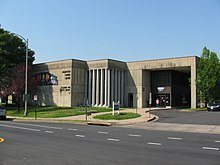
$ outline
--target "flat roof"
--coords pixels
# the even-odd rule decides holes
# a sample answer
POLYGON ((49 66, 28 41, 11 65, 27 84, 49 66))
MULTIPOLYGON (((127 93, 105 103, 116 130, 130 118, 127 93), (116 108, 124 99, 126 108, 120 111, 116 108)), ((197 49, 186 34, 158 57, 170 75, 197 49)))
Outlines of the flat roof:
POLYGON ((126 62, 118 60, 110 59, 106 58, 108 59, 102 59, 92 60, 88 60, 72 59, 65 59, 61 60, 53 61, 38 63, 37 63, 33 65, 38 65, 47 64, 60 62, 69 61, 74 61, 87 62, 106 61, 106 60, 108 61, 112 61, 126 63, 130 63, 143 62, 156 61, 171 60, 179 59, 184 58, 194 58, 192 57, 200 58, 197 56, 185 56, 181 57, 176 57, 168 58, 156 59, 144 60, 132 61, 126 62))

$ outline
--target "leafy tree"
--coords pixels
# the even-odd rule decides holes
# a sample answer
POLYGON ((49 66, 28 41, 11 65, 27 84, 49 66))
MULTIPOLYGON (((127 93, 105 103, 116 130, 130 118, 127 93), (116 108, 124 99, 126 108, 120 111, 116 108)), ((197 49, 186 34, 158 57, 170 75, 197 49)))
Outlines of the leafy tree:
MULTIPOLYGON (((7 100, 7 96, 10 95, 14 94, 16 98, 18 106, 19 105, 20 105, 23 99, 22 99, 24 92, 25 78, 25 74, 26 52, 26 45, 25 41, 24 41, 15 34, 0 28, 0 96, 5 97, 7 100)), ((30 69, 33 62, 35 60, 34 56, 35 52, 30 49, 28 49, 28 71, 30 74, 30 69)), ((31 83, 28 83, 29 87, 30 87, 31 83)))
POLYGON ((205 47, 204 46, 203 50, 199 63, 197 71, 197 77, 196 81, 198 94, 200 98, 200 102, 202 102, 206 104, 207 102, 212 101, 217 98, 216 87, 217 89, 220 81, 220 65, 219 60, 216 53, 211 51, 205 47))
MULTIPOLYGON (((18 65, 18 64, 25 63, 26 57, 26 43, 20 38, 14 34, 9 32, 5 30, 0 28, 0 85, 5 84, 7 74, 10 70, 12 68, 18 65)), ((28 52, 28 63, 31 64, 33 63, 34 59, 34 53, 33 51, 29 49, 28 52)))
MULTIPOLYGON (((18 112, 23 101, 23 96, 25 88, 25 75, 24 77, 25 70, 26 68, 24 64, 20 64, 14 69, 13 69, 11 73, 12 73, 11 80, 8 88, 6 89, 5 90, 8 95, 13 94, 14 100, 17 105, 18 110, 18 112)), ((33 93, 36 89, 36 85, 33 77, 31 73, 31 68, 29 65, 28 70, 28 89, 29 93, 33 93)))

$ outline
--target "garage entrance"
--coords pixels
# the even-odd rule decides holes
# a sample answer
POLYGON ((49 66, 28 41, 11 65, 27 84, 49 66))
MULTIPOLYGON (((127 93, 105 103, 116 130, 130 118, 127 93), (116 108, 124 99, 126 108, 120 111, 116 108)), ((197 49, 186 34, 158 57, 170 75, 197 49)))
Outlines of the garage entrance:
POLYGON ((189 107, 191 104, 190 87, 190 83, 189 81, 190 75, 189 73, 171 70, 161 70, 159 71, 151 71, 150 74, 151 83, 152 99, 152 106, 156 106, 156 100, 159 99, 159 106, 162 107, 189 107))

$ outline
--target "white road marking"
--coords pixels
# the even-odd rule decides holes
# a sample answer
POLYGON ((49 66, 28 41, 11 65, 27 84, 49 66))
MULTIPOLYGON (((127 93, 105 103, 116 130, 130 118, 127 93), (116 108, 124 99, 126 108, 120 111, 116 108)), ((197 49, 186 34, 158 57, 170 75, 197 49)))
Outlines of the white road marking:
POLYGON ((33 131, 38 131, 38 132, 42 130, 28 128, 22 127, 13 126, 7 125, 3 125, 1 124, 0 126, 11 128, 19 129, 33 131))
POLYGON ((86 136, 84 135, 76 135, 74 136, 84 138, 86 136))
POLYGON ((205 150, 210 150, 219 151, 219 148, 209 147, 201 147, 205 150))
POLYGON ((68 130, 73 131, 78 131, 78 129, 69 128, 68 130))
POLYGON ((220 143, 220 141, 213 141, 216 143, 220 143))
POLYGON ((44 132, 52 134, 54 132, 52 131, 46 131, 44 132))
POLYGON ((29 126, 40 127, 44 128, 57 129, 64 129, 60 127, 54 127, 42 125, 32 124, 20 123, 16 123, 12 122, 14 123, 10 122, 6 122, 6 123, 11 124, 24 125, 29 126))
POLYGON ((163 144, 159 143, 149 142, 146 144, 150 145, 154 145, 161 146, 163 144))
POLYGON ((121 140, 119 139, 107 138, 108 141, 113 141, 117 142, 121 140))
POLYGON ((128 134, 128 136, 135 137, 141 137, 141 135, 135 134, 128 134))
POLYGON ((44 128, 56 129, 59 130, 64 128, 58 127, 54 127, 42 125, 30 124, 24 124, 18 123, 22 125, 27 125, 32 126, 44 128))
POLYGON ((99 134, 108 134, 110 133, 106 132, 98 131, 99 134))
POLYGON ((169 140, 183 140, 183 138, 172 137, 168 137, 169 140))

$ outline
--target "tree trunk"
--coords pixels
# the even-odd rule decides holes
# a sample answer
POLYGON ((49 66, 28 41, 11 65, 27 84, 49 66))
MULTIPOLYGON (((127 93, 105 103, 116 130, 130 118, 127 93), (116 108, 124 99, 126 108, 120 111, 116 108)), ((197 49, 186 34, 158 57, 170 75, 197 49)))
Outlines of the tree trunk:
POLYGON ((16 103, 17 107, 17 112, 21 111, 20 110, 20 104, 21 106, 20 101, 20 99, 17 99, 16 103))
POLYGON ((8 104, 8 94, 5 98, 6 107, 8 104))

